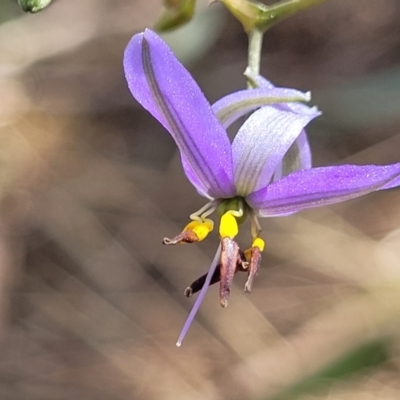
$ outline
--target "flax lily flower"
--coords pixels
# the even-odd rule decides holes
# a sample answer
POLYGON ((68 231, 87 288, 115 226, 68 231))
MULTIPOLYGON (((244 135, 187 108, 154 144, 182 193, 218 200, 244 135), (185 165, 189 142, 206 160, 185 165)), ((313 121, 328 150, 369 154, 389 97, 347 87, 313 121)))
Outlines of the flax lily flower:
POLYGON ((220 244, 207 275, 200 278, 186 289, 185 294, 189 296, 201 289, 199 296, 184 326, 177 343, 180 345, 197 311, 210 283, 220 282, 219 296, 221 305, 226 307, 234 274, 238 271, 247 271, 249 276, 244 289, 249 292, 260 265, 264 242, 260 236, 261 228, 257 218, 289 215, 302 210, 340 202, 361 196, 376 190, 391 188, 400 184, 400 163, 382 166, 370 165, 363 166, 346 165, 311 168, 311 157, 304 128, 311 120, 320 114, 316 108, 311 108, 299 102, 309 100, 309 94, 290 89, 276 88, 267 81, 259 77, 249 77, 258 88, 240 91, 227 96, 211 106, 189 73, 176 58, 165 42, 149 29, 132 37, 125 51, 124 66, 127 82, 134 98, 156 118, 169 132, 179 148, 184 172, 199 194, 208 199, 207 204, 190 216, 191 222, 173 239, 164 238, 164 244, 192 243, 205 239, 215 225, 209 216, 216 211, 220 217, 219 231, 220 244), (241 251, 235 239, 240 225, 248 216, 251 222, 251 245, 245 252, 241 251), (254 111, 243 124, 231 144, 225 129, 241 116, 254 111))

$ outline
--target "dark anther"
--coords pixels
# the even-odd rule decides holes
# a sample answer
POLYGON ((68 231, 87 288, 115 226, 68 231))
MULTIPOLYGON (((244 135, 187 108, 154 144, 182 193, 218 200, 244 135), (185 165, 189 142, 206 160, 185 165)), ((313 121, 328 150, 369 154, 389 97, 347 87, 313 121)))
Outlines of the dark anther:
MULTIPOLYGON (((186 288, 184 293, 186 297, 190 297, 195 293, 201 290, 205 282, 207 274, 204 274, 196 280, 188 287, 186 288)), ((210 282, 210 285, 214 284, 220 281, 220 263, 216 268, 210 282)))

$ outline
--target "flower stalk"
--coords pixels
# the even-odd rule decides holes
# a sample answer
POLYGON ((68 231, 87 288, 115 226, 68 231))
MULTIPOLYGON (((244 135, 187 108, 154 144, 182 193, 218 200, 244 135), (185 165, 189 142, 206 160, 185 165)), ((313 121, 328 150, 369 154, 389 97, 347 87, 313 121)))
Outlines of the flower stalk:
MULTIPOLYGON (((263 38, 264 32, 256 27, 251 29, 248 35, 249 46, 248 49, 248 65, 246 70, 250 74, 256 76, 260 74, 260 68, 262 48, 263 38)), ((255 88, 250 81, 248 81, 248 89, 255 88)))

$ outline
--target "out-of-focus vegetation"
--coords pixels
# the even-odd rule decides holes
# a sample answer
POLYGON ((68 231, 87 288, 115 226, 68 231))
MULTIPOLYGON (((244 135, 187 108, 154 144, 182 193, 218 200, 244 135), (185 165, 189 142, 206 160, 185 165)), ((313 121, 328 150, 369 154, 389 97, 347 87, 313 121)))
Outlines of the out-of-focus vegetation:
MULTIPOLYGON (((189 215, 203 203, 183 175, 175 146, 162 127, 134 102, 125 85, 121 61, 124 48, 132 34, 153 25, 163 10, 159 0, 58 0, 40 14, 24 15, 16 1, 0 2, 0 398, 8 400, 131 399, 274 399, 290 395, 290 399, 398 399, 400 395, 399 347, 400 327, 400 191, 390 190, 332 207, 263 222, 267 246, 261 270, 251 296, 242 292, 245 276, 237 278, 227 310, 218 306, 217 289, 212 287, 193 326, 180 350, 173 345, 193 300, 183 297, 183 290, 193 279, 206 271, 217 244, 217 233, 198 245, 163 248, 161 238, 177 233, 189 215)), ((364 1, 328 0, 323 4, 277 25, 265 37, 262 73, 278 85, 308 90, 324 113, 309 129, 316 165, 347 162, 383 164, 400 161, 399 101, 400 39, 398 0, 364 1)), ((242 74, 246 66, 247 41, 240 24, 215 3, 182 31, 177 31, 169 38, 211 101, 247 85, 242 74)))

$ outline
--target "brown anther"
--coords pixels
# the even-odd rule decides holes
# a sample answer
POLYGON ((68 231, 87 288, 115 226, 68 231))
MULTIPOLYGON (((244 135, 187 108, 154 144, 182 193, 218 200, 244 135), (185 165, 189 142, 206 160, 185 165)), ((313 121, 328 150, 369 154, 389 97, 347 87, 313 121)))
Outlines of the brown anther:
POLYGON ((235 272, 236 272, 238 263, 242 263, 241 257, 239 251, 239 247, 235 241, 230 238, 226 237, 221 239, 221 256, 220 279, 220 288, 219 293, 220 299, 220 303, 222 307, 226 307, 228 304, 228 299, 230 294, 230 290, 235 272))
POLYGON ((260 267, 261 261, 261 250, 257 247, 252 247, 251 250, 250 255, 250 259, 248 269, 248 278, 245 284, 244 288, 245 292, 250 293, 251 291, 254 279, 258 273, 260 267))
MULTIPOLYGON (((208 274, 204 274, 196 280, 188 287, 185 289, 184 294, 188 298, 203 288, 207 275, 208 274)), ((239 254, 236 267, 235 273, 239 271, 247 271, 249 264, 246 260, 244 253, 239 249, 239 254)), ((210 285, 214 284, 220 281, 221 277, 221 264, 222 263, 218 264, 210 281, 210 285)))
POLYGON ((169 238, 164 238, 162 242, 165 245, 173 245, 185 243, 193 243, 199 241, 199 239, 195 232, 191 230, 187 230, 182 232, 178 235, 171 239, 169 238))

